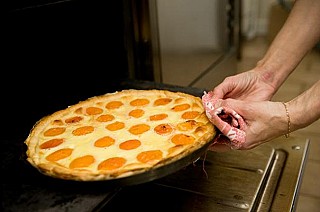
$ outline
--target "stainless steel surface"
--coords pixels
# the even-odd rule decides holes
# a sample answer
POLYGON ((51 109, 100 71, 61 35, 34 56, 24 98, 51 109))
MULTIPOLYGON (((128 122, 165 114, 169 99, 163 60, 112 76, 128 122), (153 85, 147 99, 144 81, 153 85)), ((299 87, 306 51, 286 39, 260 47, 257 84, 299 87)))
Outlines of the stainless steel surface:
MULTIPOLYGON (((283 151, 285 154, 285 158, 284 165, 280 167, 282 170, 278 180, 277 181, 278 184, 275 193, 271 207, 271 211, 294 211, 296 206, 298 195, 297 197, 300 187, 301 181, 305 166, 309 149, 309 139, 303 140, 296 138, 292 138, 286 139, 282 138, 270 143, 272 146, 274 142, 276 149, 283 151)), ((276 182, 276 180, 273 181, 276 182)))
POLYGON ((162 211, 166 210, 173 211, 294 211, 298 191, 309 144, 309 140, 300 140, 292 139, 288 140, 281 138, 252 150, 246 151, 233 151, 221 153, 207 152, 206 156, 199 160, 195 163, 178 172, 150 183, 132 187, 124 188, 106 205, 106 209, 115 210, 127 209, 129 207, 120 203, 125 201, 130 205, 130 209, 145 210, 152 208, 158 211, 162 211), (154 198, 154 193, 155 193, 162 198, 154 198), (143 199, 143 204, 134 204, 142 201, 143 199))

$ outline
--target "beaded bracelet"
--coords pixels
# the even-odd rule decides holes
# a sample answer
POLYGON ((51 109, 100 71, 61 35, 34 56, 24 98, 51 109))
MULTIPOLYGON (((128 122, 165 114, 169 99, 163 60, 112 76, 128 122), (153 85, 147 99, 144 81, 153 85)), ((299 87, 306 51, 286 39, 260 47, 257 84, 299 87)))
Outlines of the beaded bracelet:
POLYGON ((286 139, 287 138, 290 136, 291 130, 291 122, 289 112, 287 106, 284 102, 281 103, 284 105, 286 112, 288 126, 288 130, 286 134, 285 135, 286 139))

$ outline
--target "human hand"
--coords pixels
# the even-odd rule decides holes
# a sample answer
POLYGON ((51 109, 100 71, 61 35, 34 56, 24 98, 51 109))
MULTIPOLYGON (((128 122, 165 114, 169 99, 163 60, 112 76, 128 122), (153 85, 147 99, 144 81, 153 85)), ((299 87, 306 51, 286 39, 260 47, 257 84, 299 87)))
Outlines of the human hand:
MULTIPOLYGON (((271 140, 275 138, 285 134, 287 131, 287 119, 285 109, 281 102, 261 101, 243 101, 231 99, 227 99, 218 101, 216 107, 224 107, 231 108, 237 112, 245 121, 246 127, 243 129, 246 135, 245 140, 242 144, 239 149, 242 150, 251 149, 271 140)), ((226 136, 219 136, 217 141, 211 146, 210 145, 210 150, 219 152, 223 151, 227 151, 232 148, 228 145, 223 144, 228 142, 226 136)))
POLYGON ((219 99, 224 99, 231 98, 241 100, 251 101, 255 101, 270 100, 276 91, 276 88, 271 85, 267 83, 266 77, 262 75, 260 71, 254 69, 249 71, 245 72, 225 78, 224 81, 214 88, 213 91, 214 96, 219 99))

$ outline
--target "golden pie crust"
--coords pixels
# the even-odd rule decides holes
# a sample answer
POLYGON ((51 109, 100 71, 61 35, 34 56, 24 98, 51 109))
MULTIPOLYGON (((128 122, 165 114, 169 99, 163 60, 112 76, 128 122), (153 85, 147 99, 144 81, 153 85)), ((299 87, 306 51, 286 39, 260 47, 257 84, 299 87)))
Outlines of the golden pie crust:
POLYGON ((95 181, 117 179, 149 171, 176 161, 197 150, 212 140, 216 133, 215 128, 207 118, 200 98, 186 93, 163 90, 141 90, 129 89, 90 98, 40 119, 33 127, 25 142, 27 146, 27 161, 42 173, 49 176, 62 179, 80 181, 95 181))

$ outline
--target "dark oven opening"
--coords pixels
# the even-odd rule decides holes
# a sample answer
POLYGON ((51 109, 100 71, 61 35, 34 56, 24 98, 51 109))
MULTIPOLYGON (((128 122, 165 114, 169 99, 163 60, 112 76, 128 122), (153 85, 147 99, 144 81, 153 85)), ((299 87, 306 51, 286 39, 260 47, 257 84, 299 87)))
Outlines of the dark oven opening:
POLYGON ((9 139, 15 138, 23 141, 33 124, 42 117, 92 96, 101 95, 115 90, 118 82, 129 78, 128 68, 127 47, 125 42, 124 11, 124 1, 111 0, 106 2, 81 0, 65 1, 47 0, 49 1, 12 1, 5 15, 6 24, 5 37, 6 47, 5 51, 6 75, 5 80, 7 84, 2 84, 3 98, 5 102, 5 119, 9 126, 7 135, 9 139))

